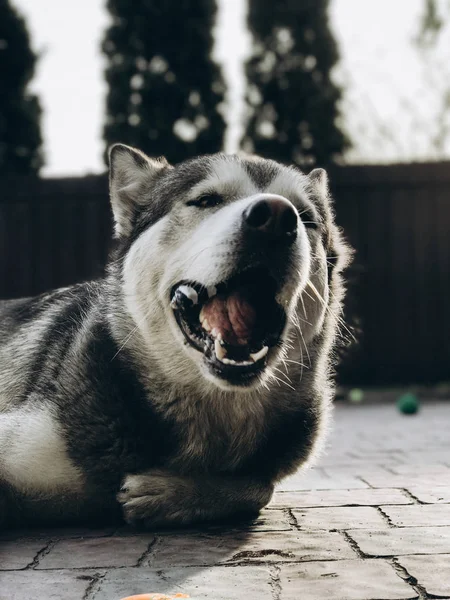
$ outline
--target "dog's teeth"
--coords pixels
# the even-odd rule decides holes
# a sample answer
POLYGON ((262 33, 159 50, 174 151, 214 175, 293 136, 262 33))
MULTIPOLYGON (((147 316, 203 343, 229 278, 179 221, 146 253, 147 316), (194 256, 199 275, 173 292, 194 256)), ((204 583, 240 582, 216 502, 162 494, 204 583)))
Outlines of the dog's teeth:
POLYGON ((261 359, 267 355, 269 349, 268 346, 264 346, 260 351, 256 353, 250 354, 250 356, 254 363, 261 359))
POLYGON ((219 340, 220 339, 215 339, 214 346, 215 352, 217 359, 223 362, 225 362, 229 359, 226 359, 226 354, 227 354, 226 350, 221 344, 219 340))
POLYGON ((217 288, 214 286, 208 286, 207 288, 207 292, 209 299, 217 294, 217 288))
POLYGON ((199 315, 199 321, 203 328, 209 332, 211 328, 208 320, 202 308, 199 315))
POLYGON ((235 360, 226 358, 223 358, 222 361, 225 364, 237 364, 235 360))
POLYGON ((220 330, 215 327, 210 332, 213 337, 218 340, 222 342, 223 340, 223 336, 220 330))
POLYGON ((190 286, 184 285, 180 285, 177 290, 181 293, 186 297, 191 300, 192 304, 194 305, 198 304, 198 294, 195 289, 190 286))
POLYGON ((235 365, 242 366, 248 366, 254 364, 252 361, 238 361, 231 359, 225 358, 221 361, 225 364, 235 365))

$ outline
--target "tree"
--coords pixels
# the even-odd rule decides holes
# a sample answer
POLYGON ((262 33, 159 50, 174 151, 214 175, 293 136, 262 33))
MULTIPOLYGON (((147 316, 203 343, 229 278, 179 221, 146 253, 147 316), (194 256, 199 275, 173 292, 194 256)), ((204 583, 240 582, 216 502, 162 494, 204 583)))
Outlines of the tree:
POLYGON ((247 99, 249 119, 242 143, 244 149, 265 155, 283 162, 294 162, 301 166, 318 164, 323 165, 337 160, 347 146, 348 142, 336 123, 338 112, 337 104, 341 96, 341 91, 332 81, 330 73, 338 58, 337 47, 328 25, 328 0, 249 0, 248 24, 254 39, 253 52, 246 66, 247 79, 247 99))
POLYGON ((43 163, 41 147, 42 141, 40 127, 40 121, 41 111, 38 98, 27 91, 28 84, 33 76, 37 58, 30 46, 30 40, 25 21, 10 4, 9 0, 0 0, 0 174, 12 173, 21 174, 36 174, 43 163))
POLYGON ((213 43, 212 31, 216 10, 216 0, 108 0, 107 6, 113 17, 113 23, 107 32, 102 48, 108 59, 106 75, 109 86, 107 101, 107 119, 103 136, 107 143, 121 142, 136 146, 152 156, 165 155, 170 161, 177 162, 195 155, 219 151, 222 147, 225 125, 221 112, 225 89, 220 69, 210 57, 213 43))
POLYGON ((428 125, 427 131, 430 142, 431 156, 436 159, 448 158, 450 151, 450 91, 449 78, 450 74, 449 61, 450 56, 448 42, 450 30, 450 2, 434 0, 424 0, 424 9, 420 23, 420 28, 417 35, 413 41, 416 47, 424 67, 424 87, 428 90, 432 90, 436 98, 436 107, 432 117, 432 123, 428 125))
POLYGON ((435 45, 445 25, 445 20, 440 9, 443 9, 440 3, 438 7, 437 0, 425 0, 424 7, 424 11, 421 17, 420 29, 415 40, 416 45, 420 48, 427 48, 435 45))

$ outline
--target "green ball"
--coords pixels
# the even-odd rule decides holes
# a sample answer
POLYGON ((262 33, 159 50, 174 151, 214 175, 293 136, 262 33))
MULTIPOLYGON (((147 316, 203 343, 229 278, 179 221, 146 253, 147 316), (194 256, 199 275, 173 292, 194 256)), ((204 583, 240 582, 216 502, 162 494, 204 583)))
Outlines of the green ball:
POLYGON ((418 413, 419 407, 419 401, 416 395, 410 392, 408 392, 399 397, 397 401, 397 407, 400 412, 404 414, 408 414, 409 415, 418 413))
POLYGON ((349 391, 349 400, 354 403, 361 403, 364 397, 364 393, 362 389, 356 388, 354 388, 349 391))

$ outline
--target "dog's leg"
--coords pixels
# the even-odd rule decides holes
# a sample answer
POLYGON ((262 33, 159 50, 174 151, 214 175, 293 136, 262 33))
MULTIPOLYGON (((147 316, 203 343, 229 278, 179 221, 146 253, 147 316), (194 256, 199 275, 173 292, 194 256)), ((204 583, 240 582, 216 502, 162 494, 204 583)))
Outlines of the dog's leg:
POLYGON ((273 492, 273 485, 269 482, 260 481, 255 478, 226 476, 220 477, 207 476, 189 477, 181 476, 162 470, 153 470, 140 474, 127 476, 117 499, 122 504, 125 519, 128 523, 147 527, 158 525, 179 525, 220 519, 239 514, 256 514, 269 502, 273 492))

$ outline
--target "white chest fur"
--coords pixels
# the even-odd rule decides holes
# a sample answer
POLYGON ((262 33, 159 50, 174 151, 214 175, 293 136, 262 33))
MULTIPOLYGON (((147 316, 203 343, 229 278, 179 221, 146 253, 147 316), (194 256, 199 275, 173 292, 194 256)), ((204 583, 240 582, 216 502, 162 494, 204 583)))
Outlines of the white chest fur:
POLYGON ((81 488, 83 481, 82 475, 78 468, 72 463, 67 453, 64 441, 57 424, 48 407, 38 407, 28 406, 5 413, 0 413, 0 480, 4 480, 20 492, 32 494, 46 494, 69 489, 75 491, 81 488))

